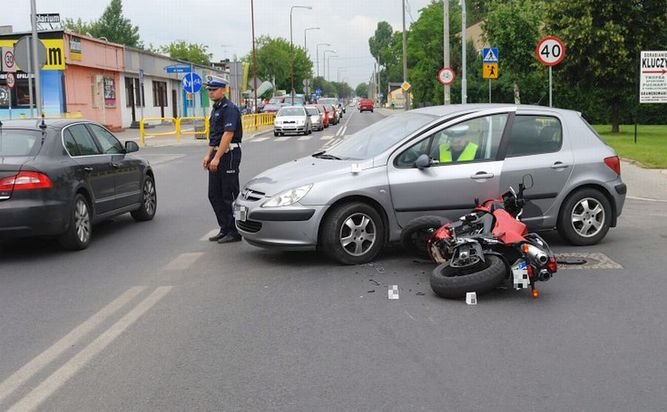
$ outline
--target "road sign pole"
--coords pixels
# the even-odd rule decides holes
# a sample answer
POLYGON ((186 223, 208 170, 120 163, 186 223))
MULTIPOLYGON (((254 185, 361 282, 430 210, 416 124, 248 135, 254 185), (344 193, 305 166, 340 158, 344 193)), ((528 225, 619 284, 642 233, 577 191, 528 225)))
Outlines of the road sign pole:
POLYGON ((8 109, 9 115, 9 119, 12 120, 12 88, 10 87, 8 88, 9 96, 8 109))
POLYGON ((549 66, 548 70, 549 72, 549 107, 552 107, 552 66, 549 66))
POLYGON ((37 32, 36 2, 36 0, 31 0, 31 12, 32 34, 32 52, 31 57, 34 69, 35 87, 35 103, 37 110, 37 116, 41 117, 42 112, 41 97, 41 87, 40 76, 41 66, 38 62, 38 46, 39 40, 37 32))
POLYGON ((28 66, 27 73, 29 93, 30 118, 34 118, 34 111, 33 113, 34 103, 33 94, 32 79, 29 77, 32 72, 32 56, 30 53, 30 42, 26 42, 26 54, 28 57, 28 66))
POLYGON ((491 81, 489 78, 488 85, 489 95, 488 102, 491 103, 491 92, 492 94, 491 87, 491 81))

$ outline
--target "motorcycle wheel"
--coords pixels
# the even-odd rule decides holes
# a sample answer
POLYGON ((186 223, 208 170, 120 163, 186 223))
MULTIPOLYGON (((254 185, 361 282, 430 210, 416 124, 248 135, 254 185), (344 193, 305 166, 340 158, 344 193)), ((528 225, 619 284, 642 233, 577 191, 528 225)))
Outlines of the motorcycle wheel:
POLYGON ((481 294, 492 290, 502 283, 506 276, 507 270, 503 261, 500 257, 493 255, 485 255, 485 262, 480 262, 468 267, 453 267, 447 262, 436 267, 433 271, 430 277, 430 284, 432 289, 439 297, 453 299, 465 297, 467 292, 474 292, 481 294))
POLYGON ((411 256, 419 258, 429 258, 429 254, 427 248, 427 243, 429 238, 434 231, 447 222, 446 219, 436 216, 423 216, 413 220, 406 225, 402 231, 400 239, 401 245, 411 256))

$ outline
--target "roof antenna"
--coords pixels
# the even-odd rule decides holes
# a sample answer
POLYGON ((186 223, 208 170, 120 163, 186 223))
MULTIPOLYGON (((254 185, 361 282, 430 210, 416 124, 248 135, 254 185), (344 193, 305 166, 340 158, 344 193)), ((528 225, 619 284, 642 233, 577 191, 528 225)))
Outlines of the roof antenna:
POLYGON ((43 112, 41 115, 41 117, 42 119, 40 124, 39 127, 44 132, 47 127, 46 123, 45 122, 45 117, 43 112))

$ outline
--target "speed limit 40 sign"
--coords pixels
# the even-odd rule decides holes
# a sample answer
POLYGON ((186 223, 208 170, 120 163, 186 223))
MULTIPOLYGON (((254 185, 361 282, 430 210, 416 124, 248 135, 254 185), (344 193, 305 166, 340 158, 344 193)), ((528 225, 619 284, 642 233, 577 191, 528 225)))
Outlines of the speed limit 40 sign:
POLYGON ((565 47, 563 42, 558 38, 553 36, 549 36, 541 39, 538 43, 535 51, 537 59, 545 66, 554 66, 560 63, 565 58, 565 47))

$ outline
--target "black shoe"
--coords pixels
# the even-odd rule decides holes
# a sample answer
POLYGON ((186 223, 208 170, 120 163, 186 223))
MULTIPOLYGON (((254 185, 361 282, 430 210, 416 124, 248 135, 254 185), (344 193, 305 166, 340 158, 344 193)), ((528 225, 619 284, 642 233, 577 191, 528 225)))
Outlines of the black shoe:
POLYGON ((242 238, 240 234, 236 233, 229 233, 223 237, 218 240, 217 243, 221 244, 235 242, 241 241, 242 238))
POLYGON ((225 233, 221 231, 220 230, 217 234, 208 238, 209 241, 216 242, 225 237, 225 233))

